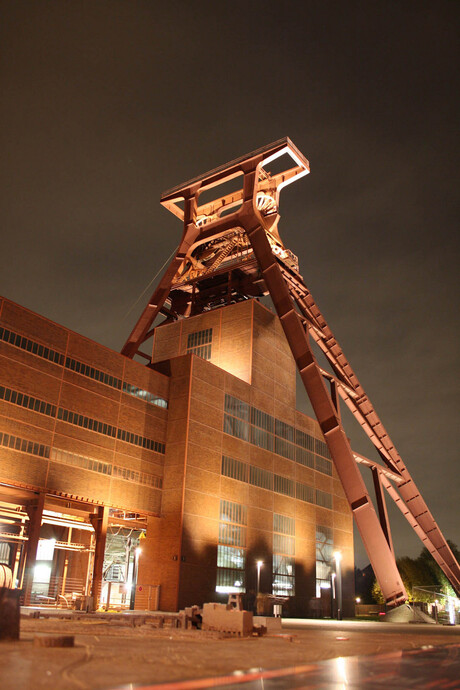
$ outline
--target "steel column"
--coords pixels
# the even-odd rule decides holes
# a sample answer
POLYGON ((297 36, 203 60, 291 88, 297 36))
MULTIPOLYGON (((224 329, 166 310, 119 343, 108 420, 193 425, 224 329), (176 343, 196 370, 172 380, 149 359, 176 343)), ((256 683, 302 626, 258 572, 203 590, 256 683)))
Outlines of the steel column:
POLYGON ((41 527, 42 519, 45 497, 45 493, 39 493, 35 502, 26 508, 29 517, 28 532, 28 538, 26 550, 26 561, 23 581, 24 605, 30 605, 31 601, 32 588, 34 576, 34 570, 36 562, 36 557, 41 527))
POLYGON ((95 548, 93 566, 93 572, 91 588, 91 594, 93 598, 94 607, 97 608, 100 602, 101 591, 102 587, 103 569, 103 565, 106 541, 108 522, 108 506, 99 506, 96 513, 90 516, 91 521, 95 530, 95 548))

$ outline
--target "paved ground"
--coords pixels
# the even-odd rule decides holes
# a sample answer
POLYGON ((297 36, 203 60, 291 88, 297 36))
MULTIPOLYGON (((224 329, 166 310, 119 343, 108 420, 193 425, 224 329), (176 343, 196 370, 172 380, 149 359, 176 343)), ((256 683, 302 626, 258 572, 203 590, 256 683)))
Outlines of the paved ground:
MULTIPOLYGON (((23 618, 21 622, 21 641, 0 643, 0 687, 5 690, 50 688, 54 690, 106 690, 123 686, 131 688, 136 684, 151 685, 158 683, 225 675, 256 668, 275 669, 304 665, 309 663, 358 655, 368 655, 460 644, 460 628, 430 625, 377 623, 348 621, 343 622, 284 619, 282 632, 259 638, 234 639, 222 637, 215 633, 154 628, 147 617, 146 624, 134 628, 128 616, 123 622, 88 616, 81 619, 60 620, 23 618), (44 648, 33 645, 34 636, 55 635, 75 635, 75 648, 44 648)), ((290 684, 279 687, 296 687, 290 684)))

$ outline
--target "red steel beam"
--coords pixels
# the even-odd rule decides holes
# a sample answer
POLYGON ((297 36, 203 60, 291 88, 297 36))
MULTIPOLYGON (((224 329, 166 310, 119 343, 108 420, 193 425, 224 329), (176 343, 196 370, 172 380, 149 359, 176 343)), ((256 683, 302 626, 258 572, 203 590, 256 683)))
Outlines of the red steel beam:
POLYGON ((454 555, 392 441, 364 390, 301 277, 290 269, 283 267, 282 272, 287 281, 291 293, 294 297, 298 306, 310 327, 309 332, 328 360, 340 385, 338 387, 340 395, 377 449, 384 462, 391 471, 400 475, 402 480, 398 485, 399 492, 412 516, 423 533, 438 552, 442 561, 445 565, 445 573, 456 591, 460 593, 460 568, 454 555))
POLYGON ((249 218, 243 224, 261 268, 265 281, 281 323, 307 393, 309 397, 328 446, 374 571, 387 603, 395 605, 407 599, 407 594, 395 562, 394 557, 386 539, 360 473, 356 465, 350 445, 322 376, 321 371, 312 351, 300 317, 292 299, 276 258, 272 251, 265 231, 258 222, 248 223, 249 218))
POLYGON ((397 490, 393 487, 388 478, 381 474, 380 481, 396 505, 409 523, 424 545, 449 579, 451 583, 455 580, 455 576, 450 567, 443 558, 440 551, 435 546, 408 509, 405 502, 399 494, 397 490))

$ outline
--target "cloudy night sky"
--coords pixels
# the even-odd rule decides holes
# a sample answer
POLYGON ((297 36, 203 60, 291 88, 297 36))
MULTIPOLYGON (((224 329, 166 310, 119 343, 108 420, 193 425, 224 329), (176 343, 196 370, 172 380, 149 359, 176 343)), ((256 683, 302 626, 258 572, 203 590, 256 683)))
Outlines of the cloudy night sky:
MULTIPOLYGON (((187 1, 12 0, 0 2, 0 219, 1 223, 0 292, 6 297, 114 349, 120 351, 154 286, 131 308, 176 246, 182 229, 178 220, 159 205, 161 191, 287 135, 311 162, 311 174, 282 192, 280 232, 285 244, 298 256, 303 276, 446 537, 459 544, 458 417, 458 201, 458 3, 440 0, 259 2, 187 1)), ((393 524, 397 555, 417 555, 422 544, 401 518, 393 524)), ((355 450, 371 455, 369 444, 351 419, 348 430, 355 450)), ((360 543, 356 544, 357 566, 369 562, 360 543)), ((298 405, 307 410, 302 394, 298 405)))

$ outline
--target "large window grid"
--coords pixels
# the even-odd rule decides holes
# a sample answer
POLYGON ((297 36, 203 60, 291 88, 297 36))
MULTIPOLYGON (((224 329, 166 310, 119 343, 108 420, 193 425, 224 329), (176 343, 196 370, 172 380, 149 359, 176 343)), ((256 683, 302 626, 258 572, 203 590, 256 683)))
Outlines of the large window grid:
POLYGON ((60 420, 105 435, 163 454, 165 453, 165 444, 149 438, 144 437, 122 429, 118 429, 111 425, 61 407, 56 410, 56 406, 39 399, 5 387, 0 385, 0 398, 8 402, 51 417, 56 417, 60 420))
POLYGON ((5 328, 0 327, 0 340, 1 340, 21 349, 29 352, 59 365, 63 365, 64 361, 64 355, 61 353, 36 342, 29 339, 5 328))
POLYGON ((321 597, 321 588, 325 587, 329 588, 331 584, 331 563, 333 556, 333 529, 327 526, 317 525, 316 528, 316 596, 321 597))
POLYGON ((40 457, 49 458, 50 452, 50 447, 39 443, 20 438, 10 434, 0 432, 0 446, 1 446, 25 453, 38 456, 40 457))
POLYGON ((162 478, 148 473, 132 470, 128 468, 110 464, 90 457, 80 455, 56 448, 50 448, 49 446, 9 434, 0 432, 0 446, 8 448, 23 453, 45 458, 59 463, 81 468, 101 474, 130 481, 136 483, 153 487, 153 488, 162 488, 162 478))
POLYGON ((226 393, 224 411, 224 432, 259 447, 273 452, 277 454, 328 475, 332 476, 332 464, 327 446, 324 442, 311 436, 303 431, 297 430, 292 426, 226 393))
POLYGON ((31 396, 25 394, 15 390, 0 386, 0 398, 8 402, 34 411, 54 418, 56 414, 56 406, 31 396))
POLYGON ((267 470, 254 466, 250 465, 249 472, 249 483, 257 487, 273 491, 274 489, 273 473, 267 470))
POLYGON ((274 595, 289 596, 295 596, 295 519, 275 513, 273 520, 273 548, 272 571, 272 591, 274 595))
POLYGON ((222 467, 221 471, 222 475, 244 482, 248 482, 248 465, 245 463, 233 458, 226 456, 222 456, 222 467))
POLYGON ((63 421, 117 439, 131 444, 136 445, 161 454, 165 454, 165 444, 152 439, 141 436, 128 431, 100 421, 63 408, 58 408, 58 419, 63 421))
MULTIPOLYGON (((296 446, 296 462, 304 466, 309 467, 315 469, 315 457, 313 453, 303 448, 296 446)), ((329 471, 326 473, 329 474, 329 471)), ((331 472, 332 474, 332 467, 331 472)))
POLYGON ((271 451, 273 451, 273 435, 266 431, 251 425, 250 430, 250 442, 254 445, 261 448, 271 451))
POLYGON ((273 528, 274 532, 291 536, 295 536, 295 521, 293 518, 275 513, 274 516, 274 521, 273 528))
MULTIPOLYGON (((285 495, 291 496, 308 503, 316 504, 316 493, 314 487, 299 482, 295 482, 290 478, 277 475, 270 471, 241 461, 227 456, 222 456, 221 471, 222 475, 228 477, 244 482, 249 482, 251 485, 285 495)), ((319 492, 318 496, 322 507, 332 507, 332 499, 331 495, 324 492, 319 492)))
POLYGON ((116 478, 156 488, 162 488, 162 478, 145 472, 141 472, 124 467, 110 464, 90 457, 84 456, 64 450, 56 448, 51 448, 50 459, 56 462, 73 466, 116 478))
POLYGON ((206 360, 211 359, 212 337, 212 328, 188 334, 187 341, 187 346, 186 353, 194 354, 206 360))
POLYGON ((224 432, 230 435, 245 441, 249 442, 250 427, 249 423, 231 416, 227 414, 224 414, 224 432))
POLYGON ((294 480, 288 478, 280 475, 274 474, 274 488, 275 492, 291 497, 295 497, 295 485, 294 480))
POLYGON ((217 558, 217 568, 216 591, 223 593, 245 592, 246 533, 247 517, 247 510, 245 505, 221 499, 220 504, 219 540, 217 558))
POLYGON ((247 511, 246 506, 241 504, 222 499, 221 498, 220 505, 220 520, 226 522, 230 522, 242 525, 247 525, 247 511))
POLYGON ((315 493, 313 487, 296 481, 296 499, 313 504, 315 504, 315 493))
POLYGON ((317 505, 328 509, 332 509, 332 496, 331 494, 318 489, 316 489, 316 503, 317 505))
POLYGON ((167 408, 168 404, 166 400, 160 397, 126 382, 122 383, 121 379, 93 367, 78 360, 69 357, 65 357, 63 353, 59 352, 27 338, 0 326, 0 340, 59 365, 86 377, 92 379, 133 396, 137 397, 149 403, 160 407, 167 408))
POLYGON ((315 459, 315 469, 320 472, 332 476, 332 462, 322 457, 317 455, 315 459))

